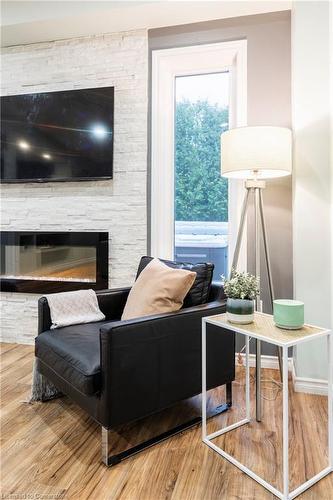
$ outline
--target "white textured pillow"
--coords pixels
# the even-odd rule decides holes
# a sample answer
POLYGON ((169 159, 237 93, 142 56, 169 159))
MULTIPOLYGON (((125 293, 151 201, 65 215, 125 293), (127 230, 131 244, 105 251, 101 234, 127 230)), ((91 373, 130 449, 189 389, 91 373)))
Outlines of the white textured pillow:
POLYGON ((196 277, 196 273, 188 270, 171 268, 166 265, 157 259, 153 259, 143 270, 135 282, 129 294, 121 319, 124 320, 155 314, 173 312, 178 310, 182 307, 184 298, 192 286, 196 277))

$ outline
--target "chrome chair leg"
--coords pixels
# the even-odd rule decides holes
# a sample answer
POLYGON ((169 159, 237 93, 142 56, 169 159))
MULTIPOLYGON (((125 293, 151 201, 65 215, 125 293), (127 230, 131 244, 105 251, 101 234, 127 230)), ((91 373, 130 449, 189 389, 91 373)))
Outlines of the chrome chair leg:
MULTIPOLYGON (((110 455, 109 452, 111 441, 111 435, 113 431, 112 429, 108 429, 102 426, 101 430, 102 434, 101 439, 102 461, 106 466, 110 467, 119 463, 123 460, 132 456, 143 450, 161 442, 192 427, 201 423, 201 415, 191 419, 160 434, 138 444, 126 450, 110 455)), ((210 412, 207 418, 211 418, 229 410, 232 404, 232 386, 231 382, 226 384, 226 402, 213 408, 210 412)))

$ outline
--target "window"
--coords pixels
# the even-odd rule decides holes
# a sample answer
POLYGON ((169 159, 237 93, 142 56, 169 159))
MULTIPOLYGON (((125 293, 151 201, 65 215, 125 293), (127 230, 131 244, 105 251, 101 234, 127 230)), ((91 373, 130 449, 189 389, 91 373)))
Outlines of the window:
POLYGON ((218 279, 222 275, 228 274, 228 180, 220 176, 220 134, 229 128, 229 89, 230 73, 226 72, 176 77, 175 98, 175 179, 174 194, 175 214, 174 257, 177 261, 204 262, 214 262, 214 279, 218 279))
MULTIPOLYGON (((230 127, 246 125, 246 41, 239 41, 182 48, 153 51, 152 72, 152 156, 151 209, 151 254, 158 257, 194 262, 212 261, 215 265, 214 279, 219 279, 220 275, 228 273, 228 252, 232 253, 237 233, 239 214, 243 193, 243 185, 238 181, 228 181, 220 176, 220 134, 230 127)), ((245 254, 245 244, 241 257, 244 268, 245 254)))

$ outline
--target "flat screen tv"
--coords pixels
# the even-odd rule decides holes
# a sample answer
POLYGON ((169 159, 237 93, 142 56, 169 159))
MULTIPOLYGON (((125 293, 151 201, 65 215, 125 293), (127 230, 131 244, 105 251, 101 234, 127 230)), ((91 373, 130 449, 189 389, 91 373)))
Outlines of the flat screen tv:
POLYGON ((2 183, 68 181, 111 179, 113 174, 113 145, 114 87, 100 88, 29 94, 1 97, 1 179, 2 183))

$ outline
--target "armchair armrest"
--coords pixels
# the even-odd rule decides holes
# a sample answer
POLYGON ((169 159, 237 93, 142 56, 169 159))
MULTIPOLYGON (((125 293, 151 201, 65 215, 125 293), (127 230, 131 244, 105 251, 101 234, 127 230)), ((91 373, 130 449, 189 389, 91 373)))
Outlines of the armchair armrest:
POLYGON ((42 332, 50 329, 52 323, 51 318, 50 311, 47 299, 46 297, 41 297, 38 301, 38 335, 42 333, 42 332))
POLYGON ((100 330, 101 337, 106 337, 107 339, 112 335, 120 333, 125 340, 125 334, 133 330, 137 331, 152 327, 155 329, 165 325, 168 330, 172 329, 173 324, 176 327, 182 324, 192 318, 199 319, 206 316, 217 314, 224 312, 226 301, 215 300, 215 301, 195 306, 181 309, 175 312, 157 314, 120 321, 114 321, 109 324, 105 324, 100 330))
MULTIPOLYGON (((124 307, 131 287, 124 287, 126 288, 113 289, 98 291, 96 291, 97 298, 100 309, 106 317, 107 320, 120 319, 124 307)), ((52 322, 48 302, 46 297, 41 297, 38 301, 38 334, 50 329, 52 322)))

